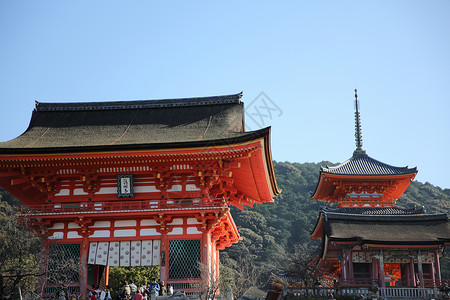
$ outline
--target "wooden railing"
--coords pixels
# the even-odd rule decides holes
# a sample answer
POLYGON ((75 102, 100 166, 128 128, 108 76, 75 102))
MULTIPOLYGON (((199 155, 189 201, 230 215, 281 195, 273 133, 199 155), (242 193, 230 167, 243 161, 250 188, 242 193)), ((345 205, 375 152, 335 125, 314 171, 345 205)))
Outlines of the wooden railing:
POLYGON ((67 213, 90 212, 121 211, 139 211, 146 210, 169 209, 179 209, 197 207, 220 207, 227 206, 227 202, 222 198, 218 199, 192 199, 148 200, 130 201, 125 199, 118 201, 87 202, 69 203, 50 203, 42 205, 26 206, 22 206, 19 211, 22 215, 29 214, 67 213))
MULTIPOLYGON (((369 287, 373 285, 374 284, 378 286, 381 286, 380 281, 379 279, 374 280, 369 278, 363 279, 358 279, 354 278, 356 279, 346 280, 342 280, 336 283, 336 286, 343 287, 369 287)), ((427 288, 432 288, 436 287, 439 288, 443 286, 446 282, 449 286, 450 284, 450 280, 440 280, 424 279, 424 287, 427 288)), ((414 288, 416 287, 412 287, 410 288, 414 288)))
MULTIPOLYGON (((304 287, 285 287, 284 290, 285 299, 288 299, 292 297, 306 298, 311 297, 328 299, 331 295, 336 296, 351 296, 357 298, 362 296, 366 299, 370 299, 370 296, 375 294, 367 288, 349 287, 345 288, 329 287, 316 287, 312 288, 304 287)), ((442 299, 443 293, 437 288, 397 288, 387 287, 385 288, 380 288, 376 293, 379 298, 384 299, 442 299)))

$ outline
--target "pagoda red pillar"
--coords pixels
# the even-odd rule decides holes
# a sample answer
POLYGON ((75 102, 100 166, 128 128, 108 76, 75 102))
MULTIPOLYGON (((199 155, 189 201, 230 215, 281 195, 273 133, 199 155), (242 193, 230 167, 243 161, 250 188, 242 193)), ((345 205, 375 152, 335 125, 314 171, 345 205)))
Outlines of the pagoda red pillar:
POLYGON ((342 266, 343 280, 345 283, 347 282, 348 274, 347 254, 347 249, 343 249, 342 266))
POLYGON ((410 287, 411 285, 411 278, 409 265, 406 264, 404 270, 405 268, 405 273, 404 275, 406 279, 404 283, 403 280, 402 278, 402 285, 404 285, 406 287, 410 287))
POLYGON ((435 264, 436 280, 436 284, 440 286, 442 283, 440 268, 439 254, 439 250, 436 250, 435 253, 435 261, 434 266, 435 264))
POLYGON ((414 259, 411 255, 409 266, 410 270, 409 275, 410 273, 410 286, 412 287, 416 287, 415 273, 414 266, 414 259))
MULTIPOLYGON (((372 283, 377 282, 378 282, 378 276, 377 259, 374 257, 372 257, 371 273, 371 277, 372 283)), ((378 283, 377 284, 378 286, 378 283)))
POLYGON ((381 288, 385 289, 385 278, 384 265, 384 261, 383 252, 381 252, 379 257, 380 275, 380 284, 381 288))
POLYGON ((419 286, 420 288, 424 288, 423 268, 422 263, 422 259, 423 255, 419 252, 417 256, 418 266, 419 282, 419 286))
POLYGON ((431 263, 431 280, 434 287, 436 286, 435 268, 435 267, 434 263, 431 263))
POLYGON ((352 254, 351 249, 350 251, 349 249, 347 256, 348 261, 349 277, 349 281, 352 283, 354 283, 353 265, 352 254))

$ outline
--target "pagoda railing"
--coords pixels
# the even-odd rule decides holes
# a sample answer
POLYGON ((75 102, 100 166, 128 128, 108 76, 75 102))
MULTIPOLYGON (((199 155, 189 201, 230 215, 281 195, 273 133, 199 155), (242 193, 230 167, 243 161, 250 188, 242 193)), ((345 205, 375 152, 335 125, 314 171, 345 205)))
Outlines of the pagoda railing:
MULTIPOLYGON (((336 286, 343 288, 350 287, 369 287, 373 285, 374 284, 378 286, 381 286, 379 278, 378 280, 374 280, 367 278, 358 279, 354 278, 356 279, 346 280, 341 280, 338 282, 336 282, 336 286)), ((424 287, 427 288, 432 288, 436 287, 438 288, 442 287, 446 282, 449 286, 450 284, 450 280, 442 280, 434 279, 436 280, 430 279, 424 279, 424 287)), ((391 288, 395 288, 393 287, 388 287, 391 288)), ((415 287, 410 287, 413 288, 417 288, 415 287)), ((403 288, 407 288, 409 287, 405 287, 403 288)))
POLYGON ((438 288, 400 288, 392 287, 380 288, 375 293, 368 288, 358 287, 289 287, 285 286, 284 291, 284 299, 297 298, 318 298, 329 299, 332 294, 336 298, 336 296, 348 296, 353 297, 356 299, 360 299, 364 296, 364 299, 372 299, 376 295, 378 299, 440 299, 447 293, 438 288))
POLYGON ((134 211, 170 210, 187 209, 207 207, 219 208, 220 207, 228 206, 227 201, 223 198, 217 199, 167 199, 130 201, 130 200, 111 201, 91 202, 63 203, 51 203, 40 205, 21 206, 19 212, 21 215, 36 214, 61 214, 85 212, 95 213, 96 212, 111 212, 134 211))

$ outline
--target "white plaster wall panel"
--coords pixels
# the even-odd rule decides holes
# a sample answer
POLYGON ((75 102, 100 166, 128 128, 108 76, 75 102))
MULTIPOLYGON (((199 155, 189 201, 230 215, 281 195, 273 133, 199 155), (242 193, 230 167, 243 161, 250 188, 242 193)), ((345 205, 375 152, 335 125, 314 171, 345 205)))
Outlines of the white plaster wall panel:
POLYGON ((180 185, 173 185, 172 188, 167 190, 167 192, 169 192, 182 191, 182 186, 180 185))
POLYGON ((149 204, 150 208, 155 208, 156 210, 159 206, 159 201, 149 201, 149 204))
POLYGON ((183 223, 183 219, 181 218, 176 218, 169 224, 172 225, 182 225, 183 223))
POLYGON ((93 238, 92 237, 98 238, 96 237, 110 237, 110 231, 108 230, 95 230, 93 234, 89 237, 93 238))
POLYGON ((161 234, 157 232, 155 228, 148 228, 146 229, 141 229, 140 232, 140 236, 157 236, 161 235, 161 234))
POLYGON ((152 265, 160 265, 161 259, 160 253, 161 245, 161 241, 159 240, 153 240, 153 250, 152 265))
POLYGON ((60 193, 56 193, 55 196, 66 196, 70 195, 70 190, 68 189, 62 189, 58 192, 60 193))
POLYGON ((134 188, 134 193, 144 193, 155 192, 159 192, 154 185, 138 186, 135 185, 134 188))
POLYGON ((78 224, 74 222, 70 222, 68 225, 68 228, 71 229, 76 228, 80 228, 79 224, 78 224))
POLYGON ((136 235, 136 230, 134 229, 126 229, 122 230, 115 230, 114 233, 114 237, 135 237, 136 235))
POLYGON ((97 248, 98 247, 98 243, 96 242, 91 242, 89 246, 89 250, 88 263, 91 264, 95 264, 97 248))
POLYGON ((103 210, 103 203, 94 203, 94 210, 101 211, 99 210, 103 210))
POLYGON ((142 242, 140 241, 131 241, 131 259, 130 257, 131 266, 140 266, 141 264, 141 246, 142 242))
POLYGON ((95 193, 97 194, 117 194, 117 187, 103 187, 97 192, 95 193))
POLYGON ((67 238, 71 239, 74 238, 82 238, 82 236, 77 233, 79 232, 75 231, 69 231, 67 234, 67 238))
POLYGON ((183 228, 181 227, 174 227, 172 231, 167 234, 170 235, 179 235, 183 234, 183 228))
POLYGON ((198 219, 192 218, 188 218, 187 220, 187 224, 200 224, 202 223, 197 220, 198 219))
POLYGON ((186 191, 201 191, 201 189, 200 189, 196 186, 194 185, 196 184, 186 184, 186 191))
POLYGON ((53 232, 52 236, 49 236, 49 239, 63 239, 64 235, 64 233, 62 232, 53 232))
POLYGON ((187 234, 201 234, 201 232, 196 228, 198 227, 188 227, 187 230, 187 234))
POLYGON ((120 266, 130 266, 130 246, 131 242, 129 241, 121 241, 120 244, 120 266))
POLYGON ((123 221, 115 221, 114 225, 116 226, 114 227, 127 227, 136 226, 137 222, 136 220, 125 220, 123 221))
POLYGON ((142 242, 141 261, 141 266, 148 266, 152 265, 153 247, 153 241, 151 240, 145 240, 143 241, 142 242))
POLYGON ((96 256, 96 264, 98 265, 102 265, 106 266, 107 265, 108 251, 109 246, 109 242, 99 242, 98 244, 96 256))
POLYGON ((64 229, 64 223, 56 223, 53 225, 54 226, 48 229, 64 229))
POLYGON ((108 260, 108 265, 111 266, 119 266, 120 264, 120 243, 118 242, 111 242, 109 243, 108 260))
POLYGON ((110 227, 111 226, 111 222, 109 221, 97 221, 91 226, 89 227, 94 228, 110 227))
POLYGON ((76 188, 75 190, 74 188, 73 194, 76 195, 88 195, 88 193, 84 192, 85 191, 81 188, 76 188))
POLYGON ((151 219, 146 219, 141 221, 141 226, 155 226, 159 224, 155 221, 156 220, 151 219))

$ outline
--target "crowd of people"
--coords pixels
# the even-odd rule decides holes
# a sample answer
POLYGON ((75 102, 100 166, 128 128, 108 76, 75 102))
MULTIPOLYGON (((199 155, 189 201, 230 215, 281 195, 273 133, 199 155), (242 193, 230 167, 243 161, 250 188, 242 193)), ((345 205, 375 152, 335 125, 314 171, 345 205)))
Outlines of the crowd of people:
MULTIPOLYGON (((122 300, 146 300, 150 299, 152 293, 155 293, 156 296, 171 296, 173 293, 173 287, 169 284, 166 286, 163 280, 159 284, 156 279, 152 279, 152 281, 149 285, 145 285, 139 287, 131 281, 125 281, 119 290, 117 299, 122 300)), ((104 289, 100 289, 99 286, 89 292, 89 300, 112 300, 111 291, 109 286, 107 285, 104 289)))
POLYGON ((89 295, 89 299, 92 300, 112 300, 110 288, 108 284, 104 289, 99 289, 101 288, 97 285, 95 289, 90 291, 89 295))

